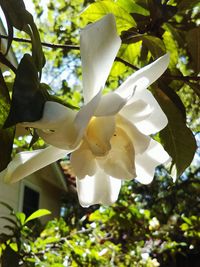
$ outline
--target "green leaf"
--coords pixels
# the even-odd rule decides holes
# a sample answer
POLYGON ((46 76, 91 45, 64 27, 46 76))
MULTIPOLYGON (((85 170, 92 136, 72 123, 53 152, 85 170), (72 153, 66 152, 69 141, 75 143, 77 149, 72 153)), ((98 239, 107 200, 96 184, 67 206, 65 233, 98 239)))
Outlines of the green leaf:
POLYGON ((0 70, 0 148, 1 146, 0 155, 0 171, 4 170, 7 166, 10 161, 11 157, 13 142, 15 131, 15 129, 13 128, 6 129, 2 129, 2 127, 8 115, 10 106, 10 98, 8 89, 5 82, 2 74, 0 70))
POLYGON ((0 148, 1 146, 0 155, 0 171, 4 170, 7 166, 9 163, 11 159, 11 155, 12 151, 14 137, 15 133, 15 128, 13 127, 11 127, 7 129, 0 129, 0 148))
POLYGON ((137 65, 138 61, 138 57, 140 56, 141 48, 141 41, 131 44, 122 44, 121 48, 119 52, 119 57, 123 59, 133 65, 137 65))
POLYGON ((31 37, 32 43, 32 55, 36 66, 41 76, 41 70, 45 63, 45 58, 42 49, 41 41, 40 38, 39 33, 33 19, 33 17, 26 9, 23 0, 0 0, 0 3, 6 18, 8 28, 8 32, 9 36, 7 50, 8 50, 11 45, 12 40, 13 36, 13 27, 14 27, 19 30, 22 31, 26 32, 31 37))
POLYGON ((198 96, 200 99, 200 87, 198 81, 197 83, 193 82, 186 82, 198 96))
POLYGON ((187 231, 189 229, 189 225, 186 223, 184 223, 180 225, 181 230, 183 231, 187 231))
POLYGON ((196 142, 194 137, 190 129, 186 125, 183 117, 181 112, 164 92, 157 88, 155 92, 155 96, 161 107, 167 116, 168 118, 168 125, 161 131, 159 135, 162 143, 164 147, 169 154, 172 158, 172 162, 175 164, 177 176, 178 178, 191 163, 193 159, 196 149, 196 142))
POLYGON ((161 56, 165 53, 166 53, 165 45, 164 45, 163 41, 159 38, 154 36, 146 35, 142 35, 141 38, 142 41, 143 39, 143 44, 149 49, 151 53, 154 58, 157 58, 161 56))
POLYGON ((0 53, 0 63, 3 64, 9 68, 15 73, 16 73, 16 69, 14 65, 6 58, 6 54, 4 55, 1 51, 0 53))
POLYGON ((26 223, 37 218, 39 218, 43 216, 51 214, 51 212, 49 210, 45 209, 40 209, 36 211, 29 216, 25 221, 25 223, 26 223))
POLYGON ((17 243, 10 243, 9 245, 12 250, 16 252, 18 252, 18 248, 17 243))
POLYGON ((198 27, 193 29, 187 32, 186 36, 186 40, 188 45, 188 49, 191 55, 192 61, 192 66, 197 74, 200 72, 200 26, 198 27))
POLYGON ((26 17, 29 12, 27 10, 26 12, 25 6, 23 0, 17 0, 19 1, 13 0, 0 0, 0 3, 3 10, 6 16, 10 18, 9 19, 14 27, 20 30, 22 30, 24 26, 26 23, 26 17))
POLYGON ((196 5, 199 4, 199 0, 182 0, 178 6, 178 11, 182 11, 181 12, 191 9, 196 5))
POLYGON ((43 92, 40 88, 39 80, 37 70, 31 56, 27 54, 25 54, 21 61, 17 70, 16 76, 13 87, 13 92, 10 112, 8 117, 4 125, 5 128, 12 126, 19 122, 28 122, 35 121, 39 120, 42 116, 43 109, 46 99, 43 92))
POLYGON ((169 66, 170 70, 174 70, 172 71, 176 73, 177 71, 177 66, 179 58, 178 48, 177 43, 174 37, 167 27, 166 28, 165 26, 166 30, 163 35, 163 40, 167 51, 170 52, 170 61, 169 66))
POLYGON ((96 21, 100 19, 104 16, 109 13, 113 13, 115 15, 118 32, 120 33, 133 27, 136 27, 136 23, 135 21, 129 13, 124 9, 115 3, 110 1, 99 1, 101 2, 96 2, 90 5, 85 9, 81 15, 81 17, 83 20, 84 24, 89 23, 87 22, 92 22, 96 21))
POLYGON ((129 13, 134 13, 139 14, 145 16, 149 16, 149 14, 150 14, 148 10, 136 3, 134 2, 136 1, 130 0, 118 0, 115 2, 129 13))
POLYGON ((45 58, 42 49, 42 47, 39 33, 35 24, 32 17, 31 17, 29 21, 29 23, 30 27, 26 27, 25 30, 26 33, 31 37, 32 43, 32 55, 33 59, 38 71, 40 72, 40 76, 41 75, 41 71, 43 67, 45 64, 45 58))
POLYGON ((24 213, 20 212, 16 212, 16 216, 19 221, 21 225, 24 225, 26 217, 26 215, 24 213))
POLYGON ((192 225, 192 223, 191 219, 184 216, 181 216, 181 217, 188 225, 192 225))

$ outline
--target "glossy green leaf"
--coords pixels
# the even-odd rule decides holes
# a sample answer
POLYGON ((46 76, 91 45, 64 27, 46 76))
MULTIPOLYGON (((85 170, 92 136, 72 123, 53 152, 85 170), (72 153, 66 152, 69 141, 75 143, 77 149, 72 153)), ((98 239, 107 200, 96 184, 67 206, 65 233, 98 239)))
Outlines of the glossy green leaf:
POLYGON ((133 65, 137 65, 138 61, 138 57, 140 56, 141 48, 141 41, 131 44, 122 44, 121 48, 119 52, 119 57, 123 59, 133 65))
MULTIPOLYGON (((1 68, 1 64, 5 65, 5 67, 7 67, 11 69, 15 74, 16 70, 16 69, 14 65, 6 58, 6 54, 5 54, 4 54, 0 52, 0 66, 1 68)), ((9 45, 8 48, 6 49, 9 49, 9 45)), ((5 52, 7 53, 9 51, 5 52)), ((8 38, 9 40, 9 37, 8 38)), ((6 68, 5 69, 6 71, 6 68)), ((3 70, 2 71, 3 73, 3 70)))
POLYGON ((179 110, 165 93, 158 88, 155 93, 158 102, 168 118, 168 125, 161 131, 159 135, 162 143, 169 154, 172 158, 172 163, 175 164, 176 169, 176 173, 177 179, 191 163, 193 159, 196 149, 196 142, 192 132, 185 124, 183 116, 179 110))
POLYGON ((28 26, 26 26, 25 31, 31 37, 32 45, 32 55, 33 59, 38 71, 40 71, 39 72, 41 76, 41 71, 43 67, 45 64, 45 58, 42 49, 40 37, 39 33, 35 24, 33 20, 33 19, 32 15, 29 20, 29 23, 30 27, 28 26))
POLYGON ((199 4, 199 0, 184 0, 180 1, 180 2, 178 6, 178 10, 182 12, 183 12, 192 8, 196 5, 199 4))
POLYGON ((143 7, 138 4, 140 3, 135 3, 135 1, 133 0, 118 0, 115 2, 129 13, 134 13, 139 14, 144 16, 148 16, 150 14, 148 10, 143 7))
POLYGON ((7 129, 0 129, 0 148, 1 146, 0 155, 0 171, 4 170, 7 166, 11 159, 11 156, 13 143, 15 131, 14 127, 11 127, 7 129))
POLYGON ((198 27, 193 29, 187 32, 186 38, 188 46, 189 51, 191 55, 192 61, 192 65, 194 69, 197 74, 200 72, 200 26, 198 27))
POLYGON ((85 9, 81 15, 81 17, 83 20, 84 24, 88 23, 89 22, 93 22, 100 19, 105 15, 109 13, 113 13, 115 15, 118 32, 121 33, 121 32, 130 29, 128 28, 136 27, 136 22, 128 12, 120 6, 115 3, 111 1, 99 1, 101 2, 96 2, 90 5, 85 9))
POLYGON ((36 66, 41 76, 41 70, 45 63, 45 60, 44 55, 42 49, 39 33, 35 24, 33 20, 33 16, 26 10, 23 0, 0 0, 0 3, 6 18, 8 29, 9 38, 8 39, 8 46, 7 50, 8 50, 11 44, 13 36, 13 27, 14 27, 19 30, 22 31, 26 32, 31 37, 32 45, 32 55, 36 66))
POLYGON ((18 247, 16 243, 10 243, 9 245, 12 250, 16 252, 18 252, 18 247))
POLYGON ((0 0, 0 3, 3 10, 6 16, 9 16, 9 19, 14 27, 20 30, 22 30, 25 25, 27 21, 27 17, 29 13, 30 12, 26 11, 25 6, 23 0, 0 0))
POLYGON ((198 82, 194 83, 196 82, 187 82, 187 83, 198 96, 200 99, 200 87, 198 82))
POLYGON ((25 223, 26 223, 37 218, 39 218, 43 216, 45 216, 51 214, 51 212, 49 210, 45 209, 40 209, 36 211, 29 216, 25 221, 25 223))
POLYGON ((153 36, 147 35, 143 35, 142 37, 141 35, 141 40, 143 40, 143 44, 149 49, 151 53, 154 58, 157 58, 161 56, 165 53, 166 53, 166 50, 163 42, 160 38, 153 36))
POLYGON ((188 225, 192 225, 192 220, 191 219, 186 217, 186 216, 183 215, 183 216, 180 217, 184 220, 182 221, 185 221, 188 225))
POLYGON ((16 212, 16 216, 19 221, 21 225, 24 225, 26 217, 24 213, 22 212, 16 212))
POLYGON ((31 56, 27 54, 25 54, 20 63, 17 71, 15 81, 13 87, 13 92, 10 112, 8 117, 4 125, 6 128, 16 124, 20 122, 29 122, 39 120, 42 116, 43 109, 46 99, 43 92, 40 89, 40 85, 37 70, 31 56))
POLYGON ((177 44, 172 35, 171 32, 167 31, 165 31, 165 33, 163 35, 163 39, 166 49, 170 54, 170 61, 169 66, 170 70, 177 71, 177 69, 176 68, 178 63, 179 57, 178 49, 177 44))
POLYGON ((9 18, 7 14, 5 14, 5 16, 7 24, 8 34, 8 38, 6 50, 4 54, 5 55, 7 55, 11 46, 13 38, 13 28, 11 22, 10 23, 9 18))
POLYGON ((0 148, 1 146, 0 155, 0 171, 1 171, 6 168, 9 162, 10 162, 12 149, 13 142, 15 131, 14 127, 6 129, 2 129, 2 128, 7 117, 9 112, 10 104, 10 99, 9 92, 3 77, 2 73, 0 71, 0 148))
MULTIPOLYGON (((130 36, 124 36, 123 41, 126 43, 131 44, 131 43, 135 44, 135 43, 140 45, 140 49, 141 49, 141 45, 139 42, 143 41, 142 42, 142 46, 147 48, 151 53, 154 58, 157 58, 166 53, 165 45, 164 45, 163 41, 159 38, 151 35, 143 34, 137 34, 131 35, 130 33, 130 36)), ((132 56, 132 60, 134 60, 134 56, 132 56)))

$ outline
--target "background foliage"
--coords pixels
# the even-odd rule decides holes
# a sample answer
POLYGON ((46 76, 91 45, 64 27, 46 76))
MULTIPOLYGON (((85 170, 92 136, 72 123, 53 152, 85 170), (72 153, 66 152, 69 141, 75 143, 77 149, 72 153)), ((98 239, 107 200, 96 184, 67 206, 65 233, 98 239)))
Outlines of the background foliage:
MULTIPOLYGON (((92 210, 82 210, 75 201, 66 214, 65 220, 61 219, 50 222, 37 236, 30 238, 23 231, 22 225, 15 225, 12 235, 5 237, 2 242, 2 252, 6 259, 7 247, 16 253, 18 258, 17 262, 26 262, 26 266, 156 266, 196 266, 199 259, 199 237, 200 233, 199 208, 199 152, 191 165, 196 149, 196 140, 199 141, 200 51, 200 5, 198 0, 139 0, 71 1, 59 0, 33 1, 35 9, 34 18, 26 9, 22 0, 0 0, 0 4, 6 17, 8 32, 8 46, 0 52, 0 62, 10 70, 5 74, 2 67, 0 74, 0 170, 4 169, 10 160, 15 133, 15 125, 21 121, 34 121, 41 117, 42 109, 46 100, 60 101, 70 107, 77 108, 82 101, 80 91, 81 69, 79 47, 79 32, 87 23, 96 21, 108 13, 113 13, 116 18, 118 32, 122 40, 122 45, 112 69, 105 91, 113 90, 130 74, 168 51, 170 55, 170 66, 164 74, 150 89, 154 94, 169 120, 168 126, 154 137, 161 142, 173 159, 171 169, 171 174, 179 179, 174 185, 164 168, 157 169, 156 178, 152 184, 144 187, 133 181, 125 185, 117 204, 111 207, 96 207, 92 210), (17 68, 5 57, 11 44, 19 63, 17 68), (16 248, 18 238, 24 246, 16 248), (15 34, 19 39, 12 38, 15 34)), ((33 136, 31 144, 16 139, 17 151, 27 148, 31 145, 33 149, 44 145, 34 132, 30 132, 33 136)), ((19 219, 15 213, 15 219, 19 219)))

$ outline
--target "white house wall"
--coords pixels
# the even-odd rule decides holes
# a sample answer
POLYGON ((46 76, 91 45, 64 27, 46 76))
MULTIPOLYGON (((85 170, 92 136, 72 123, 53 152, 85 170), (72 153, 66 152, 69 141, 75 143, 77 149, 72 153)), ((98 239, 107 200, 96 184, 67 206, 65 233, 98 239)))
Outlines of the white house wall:
MULTIPOLYGON (((42 175, 44 177, 45 169, 48 176, 51 166, 49 166, 44 169, 33 174, 24 179, 19 182, 12 184, 6 184, 2 181, 0 181, 0 201, 6 202, 8 204, 16 211, 22 211, 22 203, 23 199, 22 188, 25 184, 26 185, 34 189, 40 193, 39 208, 43 209, 47 209, 51 211, 51 215, 43 217, 42 221, 43 223, 52 218, 58 217, 60 213, 61 197, 63 191, 53 185, 46 180, 42 179, 42 175)), ((6 208, 0 205, 0 216, 7 216, 9 212, 6 208)), ((0 219, 0 232, 5 231, 1 228, 6 224, 4 220, 0 219)), ((50 176, 50 181, 52 178, 50 176)))

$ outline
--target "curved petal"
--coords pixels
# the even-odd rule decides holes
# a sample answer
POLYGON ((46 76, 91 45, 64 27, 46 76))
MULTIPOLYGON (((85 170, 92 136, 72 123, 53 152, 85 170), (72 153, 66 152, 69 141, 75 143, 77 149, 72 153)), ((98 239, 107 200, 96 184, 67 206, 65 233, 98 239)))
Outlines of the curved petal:
POLYGON ((41 119, 37 121, 33 122, 26 122, 20 123, 21 126, 26 127, 32 127, 34 128, 48 130, 46 129, 53 130, 54 130, 60 127, 63 123, 68 122, 66 123, 73 121, 77 113, 77 112, 57 102, 51 101, 46 101, 44 106, 43 115, 41 119))
POLYGON ((115 20, 114 16, 112 14, 108 14, 100 20, 95 23, 90 24, 81 31, 80 46, 82 63, 83 91, 84 99, 85 103, 89 102, 105 84, 107 78, 111 69, 114 60, 121 44, 121 40, 117 34, 115 20))
MULTIPOLYGON (((83 136, 84 132, 100 101, 101 97, 101 92, 99 91, 97 95, 77 112, 69 109, 57 103, 62 110, 63 108, 63 115, 61 109, 60 111, 60 120, 57 121, 56 125, 52 131, 44 131, 38 130, 39 135, 48 143, 62 149, 72 149, 76 148, 79 144, 83 136)), ((49 111, 50 114, 49 117, 51 120, 51 113, 55 115, 55 123, 56 121, 56 117, 55 106, 51 105, 52 108, 49 111)), ((43 117, 47 116, 45 110, 43 117)))
POLYGON ((114 133, 115 129, 115 117, 113 116, 110 116, 106 117, 93 117, 88 125, 87 129, 85 133, 85 139, 87 142, 92 152, 95 156, 102 156, 106 155, 111 148, 110 141, 110 140, 114 133))
POLYGON ((157 101, 149 90, 145 90, 135 95, 135 98, 140 99, 149 104, 151 110, 151 114, 142 120, 135 123, 135 126, 143 133, 148 135, 157 133, 158 132, 166 126, 168 122, 168 120, 165 114, 162 110, 157 101))
POLYGON ((77 115, 74 121, 74 125, 78 132, 78 136, 76 142, 77 143, 79 142, 82 137, 87 126, 89 122, 94 115, 96 109, 101 99, 101 91, 99 91, 97 95, 93 98, 85 105, 82 107, 81 108, 77 114, 77 115))
POLYGON ((152 182, 154 176, 155 170, 155 168, 161 164, 167 163, 170 159, 169 155, 167 153, 164 149, 161 144, 152 139, 151 138, 151 142, 147 150, 143 154, 139 155, 136 156, 136 173, 137 175, 136 180, 143 184, 148 184, 152 182))
POLYGON ((120 111, 120 115, 121 115, 134 124, 138 122, 142 121, 146 119, 151 115, 152 111, 152 110, 151 106, 147 103, 140 99, 139 99, 135 101, 123 107, 124 108, 120 111))
POLYGON ((74 125, 74 121, 77 114, 77 112, 68 108, 63 105, 56 102, 51 101, 47 101, 44 106, 43 117, 39 121, 33 122, 27 122, 21 123, 22 126, 27 127, 32 127, 38 129, 39 136, 43 138, 45 142, 52 145, 62 149, 71 149, 74 145, 78 135, 78 132, 74 125))
POLYGON ((47 101, 44 106, 43 117, 39 121, 33 122, 25 122, 21 124, 25 127, 32 127, 36 128, 39 135, 45 142, 61 149, 71 150, 78 146, 80 142, 86 128, 97 107, 99 102, 101 98, 101 92, 99 92, 94 98, 80 109, 79 112, 70 109, 56 102, 47 101))
POLYGON ((88 175, 88 176, 92 176, 95 174, 97 166, 96 165, 96 161, 93 155, 86 142, 83 142, 81 146, 71 154, 70 161, 72 168, 74 172, 78 179, 82 179, 88 175))
POLYGON ((119 179, 132 179, 136 177, 135 168, 135 153, 134 148, 132 142, 126 133, 120 128, 116 128, 115 133, 111 139, 111 147, 112 147, 107 156, 97 158, 98 163, 99 165, 107 174, 119 179))
POLYGON ((121 186, 121 180, 117 179, 114 178, 107 175, 100 169, 99 168, 94 177, 87 176, 83 179, 79 180, 79 179, 76 180, 77 186, 78 196, 80 204, 84 207, 88 207, 91 205, 97 204, 110 205, 114 203, 117 200, 118 196, 121 186))
POLYGON ((122 116, 118 115, 116 119, 116 125, 124 130, 132 142, 134 147, 135 153, 135 155, 140 154, 142 154, 148 147, 150 143, 151 139, 150 137, 141 133, 130 121, 126 119, 122 116))
POLYGON ((150 64, 144 67, 137 71, 133 74, 116 90, 115 89, 115 93, 118 93, 121 97, 125 98, 129 97, 132 93, 135 88, 135 94, 137 91, 141 91, 145 89, 160 77, 164 72, 166 70, 169 63, 169 54, 165 54, 165 55, 157 59, 157 60, 150 64))
POLYGON ((27 151, 16 154, 16 155, 13 160, 9 163, 7 167, 4 171, 0 173, 0 178, 4 178, 5 182, 11 183, 16 182, 31 174, 40 169, 56 161, 61 158, 62 158, 67 154, 71 152, 72 151, 68 151, 55 148, 56 147, 49 146, 48 148, 32 151, 27 151))
POLYGON ((117 114, 124 106, 127 102, 128 99, 121 98, 119 95, 113 92, 111 92, 107 94, 102 96, 99 104, 95 112, 95 116, 111 116, 117 114))

